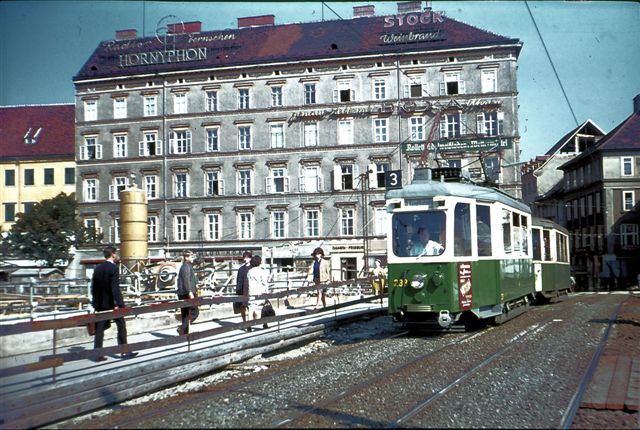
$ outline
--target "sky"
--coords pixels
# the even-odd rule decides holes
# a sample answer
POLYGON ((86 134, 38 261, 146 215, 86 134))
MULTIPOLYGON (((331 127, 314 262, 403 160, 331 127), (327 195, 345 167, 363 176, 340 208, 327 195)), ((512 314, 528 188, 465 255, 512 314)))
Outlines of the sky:
MULTIPOLYGON (((527 160, 545 152, 570 130, 589 118, 607 134, 632 113, 633 98, 640 93, 640 2, 606 1, 431 1, 432 10, 443 12, 448 17, 506 37, 519 39, 523 46, 518 62, 519 133, 521 137, 521 160, 527 160)), ((237 27, 237 17, 274 14, 276 24, 352 18, 352 6, 374 4, 377 16, 397 13, 397 2, 254 2, 90 1, 58 1, 0 0, 0 106, 74 102, 73 78, 101 41, 114 39, 116 29, 137 29, 139 36, 153 36, 158 22, 168 15, 174 15, 184 22, 201 21, 203 32, 237 27)))

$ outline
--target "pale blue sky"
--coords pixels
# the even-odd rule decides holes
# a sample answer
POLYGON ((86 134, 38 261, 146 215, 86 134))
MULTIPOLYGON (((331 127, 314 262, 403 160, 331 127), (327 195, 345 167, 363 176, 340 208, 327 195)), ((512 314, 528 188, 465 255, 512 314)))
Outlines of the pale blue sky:
MULTIPOLYGON (((572 114, 537 33, 524 1, 433 1, 431 6, 449 17, 504 36, 519 39, 523 42, 518 74, 520 134, 522 139, 522 160, 544 152, 567 132, 588 118, 607 132, 632 113, 632 98, 640 92, 640 4, 635 2, 589 1, 529 1, 528 5, 549 52, 574 114, 572 114)), ((0 1, 0 106, 74 102, 73 78, 101 40, 112 40, 116 30, 136 28, 139 35, 152 35, 159 20, 166 15, 175 15, 183 21, 202 21, 203 32, 236 27, 238 17, 273 14, 277 24, 335 19, 351 18, 353 7, 367 2, 327 2, 324 8, 321 2, 221 2, 117 1, 0 1)), ((372 2, 378 15, 397 13, 397 2, 372 2)))

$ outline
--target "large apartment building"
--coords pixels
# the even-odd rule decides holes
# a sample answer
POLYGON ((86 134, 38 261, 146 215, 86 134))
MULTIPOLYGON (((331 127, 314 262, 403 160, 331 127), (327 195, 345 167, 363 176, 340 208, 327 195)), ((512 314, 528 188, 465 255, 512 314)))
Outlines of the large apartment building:
MULTIPOLYGON (((137 37, 136 30, 117 31, 115 40, 101 42, 74 79, 76 91, 76 143, 79 213, 85 224, 102 230, 106 241, 118 243, 120 230, 119 191, 128 186, 132 176, 148 197, 148 233, 150 258, 174 256, 187 247, 212 258, 237 257, 246 249, 261 253, 269 261, 290 266, 309 257, 314 247, 323 245, 337 276, 350 277, 386 253, 386 218, 384 194, 390 177, 408 183, 426 148, 431 162, 461 167, 478 180, 490 178, 511 194, 520 197, 518 158, 517 61, 522 45, 519 40, 505 37, 459 22, 414 2, 403 2, 396 15, 376 16, 373 6, 355 7, 353 19, 276 25, 274 15, 237 18, 237 28, 204 31, 200 22, 171 22, 154 37, 137 37)), ((86 260, 99 256, 96 252, 85 248, 86 260)))
POLYGON ((0 188, 0 232, 7 233, 15 222, 19 213, 27 213, 37 202, 55 197, 62 192, 69 195, 76 191, 76 179, 74 147, 74 104, 61 104, 59 105, 0 106, 0 177, 2 182, 0 188))

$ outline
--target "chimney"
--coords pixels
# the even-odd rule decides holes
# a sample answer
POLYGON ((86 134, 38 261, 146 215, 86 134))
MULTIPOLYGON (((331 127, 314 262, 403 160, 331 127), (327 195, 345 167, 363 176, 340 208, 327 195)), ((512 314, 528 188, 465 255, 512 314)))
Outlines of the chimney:
POLYGON ((265 26, 269 25, 273 26, 275 22, 275 15, 264 15, 260 16, 256 16, 237 18, 238 24, 238 28, 252 27, 259 26, 265 26))
POLYGON ((129 40, 136 39, 137 37, 137 30, 135 29, 126 29, 124 30, 117 30, 115 36, 116 40, 129 40))
POLYGON ((397 5, 398 14, 404 14, 414 12, 422 12, 422 2, 420 1, 406 1, 404 2, 398 2, 397 5))
POLYGON ((365 5, 363 6, 354 6, 353 9, 353 18, 362 17, 374 16, 375 14, 375 6, 373 5, 365 5))
POLYGON ((639 94, 635 96, 633 100, 633 112, 639 114, 640 114, 640 94, 639 94))

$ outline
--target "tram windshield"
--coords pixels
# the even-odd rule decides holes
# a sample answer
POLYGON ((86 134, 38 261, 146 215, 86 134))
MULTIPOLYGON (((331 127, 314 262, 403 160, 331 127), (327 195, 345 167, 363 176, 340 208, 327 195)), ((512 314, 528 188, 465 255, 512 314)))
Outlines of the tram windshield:
POLYGON ((445 211, 425 211, 423 212, 409 212, 395 213, 392 218, 392 233, 393 253, 397 256, 403 257, 412 256, 434 256, 441 255, 444 251, 446 246, 445 241, 445 211))

